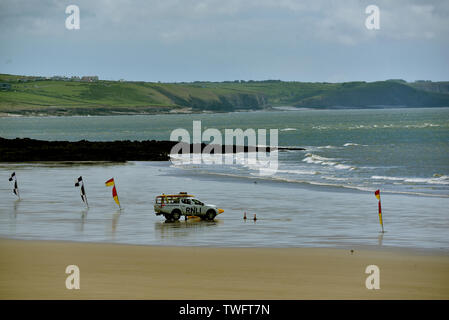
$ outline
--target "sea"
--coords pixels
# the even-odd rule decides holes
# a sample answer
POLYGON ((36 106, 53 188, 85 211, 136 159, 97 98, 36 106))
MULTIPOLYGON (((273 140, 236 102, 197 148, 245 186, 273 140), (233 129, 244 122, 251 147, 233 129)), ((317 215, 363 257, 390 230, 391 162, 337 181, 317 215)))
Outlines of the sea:
POLYGON ((200 121, 201 130, 216 129, 224 135, 226 129, 267 130, 267 141, 257 141, 257 145, 269 145, 270 129, 277 129, 279 146, 284 147, 276 153, 276 170, 262 175, 260 164, 249 161, 247 154, 224 155, 225 163, 193 163, 177 157, 165 162, 130 162, 0 163, 0 237, 6 238, 118 243, 148 245, 234 247, 269 247, 408 248, 449 252, 449 108, 388 108, 376 109, 312 110, 308 109, 222 113, 53 117, 0 117, 0 137, 79 141, 150 140, 169 140, 174 129, 183 129, 193 138, 194 121, 200 121), (153 205, 156 195, 187 192, 204 202, 216 205, 225 211, 211 223, 194 219, 172 223, 154 214, 153 205), (104 182, 114 176, 122 209, 118 208, 104 182), (89 205, 82 202, 79 189, 73 185, 79 176, 83 177, 89 205), (20 200, 12 192, 12 183, 7 180, 12 172, 16 173, 20 195, 20 200), (384 232, 379 222, 378 201, 373 193, 380 189, 384 232))

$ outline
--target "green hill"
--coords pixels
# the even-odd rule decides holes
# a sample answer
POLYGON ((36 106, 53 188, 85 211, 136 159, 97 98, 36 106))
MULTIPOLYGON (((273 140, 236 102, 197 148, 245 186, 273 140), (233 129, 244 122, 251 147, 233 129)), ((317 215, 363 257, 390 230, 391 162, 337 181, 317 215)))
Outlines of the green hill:
POLYGON ((295 104, 297 106, 309 106, 314 105, 322 107, 335 107, 339 106, 356 108, 357 107, 438 107, 449 106, 449 95, 437 93, 428 92, 416 89, 408 85, 390 81, 380 81, 382 82, 364 83, 342 83, 336 90, 304 99, 295 104))
POLYGON ((55 80, 46 80, 42 78, 0 74, 0 83, 7 84, 0 92, 0 113, 53 115, 94 114, 186 112, 211 111, 216 112, 225 112, 237 110, 251 110, 279 106, 291 106, 317 108, 361 108, 394 106, 413 107, 438 107, 449 106, 449 93, 438 88, 443 88, 447 83, 434 83, 422 85, 396 80, 373 82, 322 83, 284 82, 276 80, 258 81, 169 83, 100 81, 90 82, 55 80))

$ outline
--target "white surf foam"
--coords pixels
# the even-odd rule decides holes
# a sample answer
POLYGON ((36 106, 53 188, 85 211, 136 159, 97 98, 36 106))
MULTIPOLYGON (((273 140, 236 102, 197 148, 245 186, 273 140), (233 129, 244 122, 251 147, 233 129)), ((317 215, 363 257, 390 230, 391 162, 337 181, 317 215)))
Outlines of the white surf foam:
POLYGON ((307 153, 305 158, 301 161, 312 164, 319 164, 325 166, 330 166, 340 170, 353 170, 356 168, 355 167, 345 164, 343 164, 337 161, 339 159, 332 158, 328 158, 321 156, 316 155, 311 153, 307 153))
POLYGON ((371 178, 376 180, 395 181, 402 181, 403 183, 407 183, 428 184, 432 184, 449 185, 449 176, 443 175, 443 176, 431 178, 427 178, 407 177, 401 177, 379 176, 372 176, 371 178))
POLYGON ((295 170, 289 169, 291 170, 282 169, 278 169, 277 172, 280 173, 294 174, 305 175, 318 175, 319 173, 318 171, 310 170, 299 170, 293 169, 295 170))
POLYGON ((366 146, 368 145, 363 145, 355 143, 354 143, 348 142, 350 143, 346 143, 342 146, 346 147, 351 146, 366 146))

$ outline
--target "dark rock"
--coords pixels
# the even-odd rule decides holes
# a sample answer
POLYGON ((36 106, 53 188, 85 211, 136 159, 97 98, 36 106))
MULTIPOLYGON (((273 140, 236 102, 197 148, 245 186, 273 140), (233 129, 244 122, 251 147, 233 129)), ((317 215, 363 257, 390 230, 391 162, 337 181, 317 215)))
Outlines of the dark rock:
MULTIPOLYGON (((63 141, 45 141, 26 138, 6 139, 0 137, 0 162, 50 161, 112 161, 116 162, 135 161, 168 161, 172 148, 179 142, 173 141, 157 141, 153 140, 141 141, 129 141, 96 142, 83 140, 75 142, 63 141)), ((270 148, 254 147, 219 146, 221 153, 247 152, 262 151, 270 152, 270 148)), ((191 143, 187 148, 192 153, 195 149, 191 143)), ((202 143, 199 150, 203 150, 206 144, 202 143)))

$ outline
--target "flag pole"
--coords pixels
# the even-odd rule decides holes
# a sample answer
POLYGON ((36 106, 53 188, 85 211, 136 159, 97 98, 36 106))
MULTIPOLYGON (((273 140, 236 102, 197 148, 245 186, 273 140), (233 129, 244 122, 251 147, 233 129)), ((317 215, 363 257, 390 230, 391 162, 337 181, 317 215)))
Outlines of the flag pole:
POLYGON ((21 197, 20 199, 20 194, 17 181, 17 177, 15 177, 15 184, 17 187, 17 195, 20 201, 21 197))
POLYGON ((381 215, 381 219, 382 223, 381 222, 382 229, 382 233, 385 233, 384 228, 384 220, 382 216, 382 213, 382 209, 380 209, 380 208, 382 208, 381 203, 379 199, 379 208, 380 210, 381 210, 380 212, 378 213, 381 215))
POLYGON ((86 201, 86 205, 88 209, 89 207, 87 196, 87 193, 84 187, 84 179, 83 182, 84 194, 86 201))
POLYGON ((383 219, 382 215, 381 206, 381 201, 379 198, 379 213, 381 217, 381 223, 382 221, 381 225, 382 229, 382 233, 384 233, 383 219))
POLYGON ((14 171, 11 175, 11 178, 10 176, 9 181, 13 181, 13 192, 17 197, 18 195, 19 201, 20 199, 20 195, 18 187, 17 176, 14 171))
POLYGON ((379 217, 382 230, 382 233, 384 233, 383 219, 382 214, 382 209, 380 197, 379 196, 379 201, 378 205, 379 211, 379 217))
POLYGON ((117 190, 116 189, 118 204, 119 202, 119 209, 122 210, 119 198, 117 190))
POLYGON ((384 232, 383 220, 382 215, 381 202, 380 189, 379 189, 374 192, 374 193, 376 197, 378 200, 378 209, 379 221, 381 225, 382 231, 383 234, 384 232))

